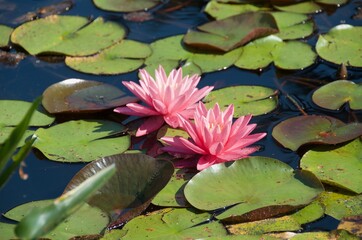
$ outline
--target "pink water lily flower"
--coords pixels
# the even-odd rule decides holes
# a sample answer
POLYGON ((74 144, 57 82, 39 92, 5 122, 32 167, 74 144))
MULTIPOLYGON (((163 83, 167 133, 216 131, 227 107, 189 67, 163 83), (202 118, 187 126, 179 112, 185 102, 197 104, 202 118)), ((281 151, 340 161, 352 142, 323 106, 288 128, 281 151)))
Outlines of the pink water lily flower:
POLYGON ((202 170, 214 164, 241 159, 258 150, 258 147, 247 147, 256 142, 264 137, 266 133, 249 134, 255 129, 256 124, 248 124, 251 118, 251 115, 239 117, 233 124, 233 118, 234 108, 231 104, 225 111, 221 111, 217 103, 213 109, 207 110, 204 104, 200 102, 195 112, 194 121, 183 119, 183 127, 191 138, 187 139, 180 137, 166 137, 160 138, 169 145, 162 148, 163 150, 179 156, 185 155, 197 154, 199 157, 197 161, 197 169, 202 170))
POLYGON ((143 117, 148 116, 149 118, 141 125, 137 131, 136 136, 141 136, 156 130, 162 126, 164 122, 174 128, 180 127, 180 116, 186 119, 188 119, 193 116, 197 103, 211 91, 213 87, 208 86, 198 90, 196 87, 200 80, 200 76, 196 75, 182 77, 182 68, 172 70, 168 77, 162 66, 159 66, 158 70, 155 71, 155 79, 144 69, 140 70, 141 79, 138 84, 134 82, 122 82, 132 93, 145 103, 145 106, 138 103, 130 103, 125 106, 127 107, 119 107, 114 110, 115 112, 123 114, 143 117))

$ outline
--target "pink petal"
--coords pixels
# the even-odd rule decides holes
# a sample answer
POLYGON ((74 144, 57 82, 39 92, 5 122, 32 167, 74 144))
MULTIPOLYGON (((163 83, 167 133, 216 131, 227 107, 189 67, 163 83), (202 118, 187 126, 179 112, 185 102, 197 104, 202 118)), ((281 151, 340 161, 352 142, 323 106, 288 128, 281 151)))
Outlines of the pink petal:
POLYGON ((211 155, 206 155, 202 156, 199 160, 197 164, 197 170, 201 171, 202 170, 203 170, 208 167, 214 164, 215 162, 216 164, 216 160, 217 158, 215 156, 211 155))
POLYGON ((180 140, 181 137, 162 137, 161 140, 162 140, 169 145, 162 148, 162 150, 168 152, 172 153, 189 154, 195 154, 195 152, 185 146, 180 140))
POLYGON ((151 103, 151 99, 148 92, 141 86, 133 82, 130 82, 122 81, 123 85, 127 87, 131 92, 141 100, 148 104, 149 106, 151 103))
POLYGON ((139 104, 137 103, 130 103, 125 106, 130 110, 124 110, 124 108, 116 108, 117 110, 117 112, 121 113, 121 111, 128 111, 129 115, 138 116, 147 116, 160 115, 158 112, 153 109, 147 107, 139 104))
POLYGON ((237 160, 243 158, 247 157, 251 154, 259 150, 260 147, 256 146, 252 147, 249 147, 241 149, 239 149, 232 151, 227 152, 223 152, 223 154, 218 155, 219 158, 224 160, 225 161, 237 160))
POLYGON ((150 133, 160 128, 164 122, 164 120, 162 116, 152 116, 145 120, 145 121, 138 129, 136 133, 136 137, 142 136, 150 133))

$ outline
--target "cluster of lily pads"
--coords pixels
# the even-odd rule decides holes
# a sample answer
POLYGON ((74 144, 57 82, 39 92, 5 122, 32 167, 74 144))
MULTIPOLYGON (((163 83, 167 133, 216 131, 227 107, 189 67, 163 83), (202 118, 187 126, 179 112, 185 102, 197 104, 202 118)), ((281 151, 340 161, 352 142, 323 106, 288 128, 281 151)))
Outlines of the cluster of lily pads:
MULTIPOLYGON (((305 151, 300 161, 300 169, 296 170, 279 160, 268 157, 252 156, 240 161, 214 165, 200 172, 190 169, 175 169, 171 162, 174 157, 164 154, 152 158, 162 136, 186 136, 184 131, 165 126, 155 134, 147 136, 139 144, 134 137, 134 131, 143 120, 135 120, 126 125, 119 123, 123 120, 111 113, 112 109, 137 100, 111 85, 99 82, 76 79, 68 79, 48 87, 44 92, 42 104, 46 111, 36 111, 24 137, 37 136, 33 146, 51 161, 68 162, 89 162, 69 183, 62 196, 54 201, 47 200, 28 203, 8 211, 4 216, 22 223, 17 226, 17 235, 27 237, 42 236, 52 239, 67 239, 77 236, 95 235, 102 239, 199 239, 302 239, 319 238, 359 239, 361 235, 351 223, 361 224, 361 176, 362 123, 345 123, 331 116, 305 115, 286 119, 273 127, 271 135, 281 146, 292 151, 305 151), (78 194, 71 192, 93 176, 111 166, 116 169, 108 182, 104 181, 86 203, 70 216, 67 199, 78 194), (331 232, 297 233, 306 224, 321 218, 325 213, 341 221, 337 230, 331 232), (46 209, 51 213, 49 224, 60 224, 51 232, 31 232, 46 209), (34 208, 33 215, 23 220, 24 214, 34 208), (138 144, 142 152, 133 149, 132 144, 138 144), (91 118, 97 114, 102 113, 103 119, 91 118)), ((173 36, 148 44, 125 39, 126 31, 119 23, 105 22, 101 17, 91 21, 84 17, 55 15, 23 24, 14 30, 0 25, 0 47, 15 43, 32 55, 55 54, 65 55, 65 64, 78 71, 94 74, 119 74, 135 70, 145 65, 151 73, 160 63, 169 70, 182 64, 185 73, 206 73, 226 68, 233 65, 243 69, 261 69, 272 63, 281 69, 303 69, 315 63, 317 55, 328 61, 349 66, 362 67, 361 59, 356 53, 361 48, 360 37, 362 28, 345 25, 337 26, 319 37, 316 47, 317 53, 306 43, 297 39, 313 35, 314 23, 301 9, 317 12, 321 4, 342 4, 346 1, 309 1, 285 6, 271 2, 272 6, 287 12, 264 12, 270 8, 236 1, 210 1, 204 10, 216 20, 191 30, 185 35, 173 36), (236 22, 241 23, 244 27, 239 30, 236 22), (243 21, 250 21, 246 29, 243 21)), ((220 106, 235 105, 234 118, 250 114, 257 117, 277 110, 279 93, 274 89, 258 86, 235 86, 214 90, 203 100, 210 109, 217 101, 220 106)), ((362 111, 362 85, 346 80, 337 80, 319 88, 312 93, 311 101, 318 109, 341 110, 347 105, 351 111, 362 111)), ((5 141, 31 104, 23 101, 0 100, 0 144, 5 141)), ((116 9, 112 1, 94 1, 97 6, 106 10, 135 11, 141 8, 116 9)), ((0 233, 9 238, 14 237, 15 224, 0 223, 0 233)), ((154 7, 158 1, 139 1, 148 3, 147 8, 154 7)))

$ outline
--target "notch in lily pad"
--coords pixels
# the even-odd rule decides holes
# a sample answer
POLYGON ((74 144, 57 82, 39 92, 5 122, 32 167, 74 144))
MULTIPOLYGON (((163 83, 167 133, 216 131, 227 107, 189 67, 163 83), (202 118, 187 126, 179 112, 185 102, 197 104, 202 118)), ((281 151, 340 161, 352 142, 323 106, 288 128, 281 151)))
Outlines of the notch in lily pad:
POLYGON ((312 99, 314 103, 323 108, 334 110, 339 110, 344 104, 348 103, 350 109, 355 110, 362 110, 362 84, 357 84, 351 81, 343 80, 338 80, 327 84, 321 87, 314 92, 312 96, 312 99))
POLYGON ((52 114, 69 113, 92 113, 110 109, 132 102, 136 102, 138 100, 136 97, 128 96, 126 94, 116 87, 105 83, 94 81, 79 79, 75 79, 71 78, 54 84, 50 86, 44 91, 42 104, 47 111, 52 114))
POLYGON ((174 171, 172 163, 166 160, 157 160, 149 156, 142 154, 117 154, 119 155, 107 156, 92 162, 79 171, 68 184, 64 191, 67 192, 76 187, 88 178, 105 168, 114 164, 116 168, 116 174, 100 189, 96 193, 88 202, 90 205, 98 207, 109 214, 112 222, 109 227, 122 225, 127 221, 138 215, 147 208, 153 198, 160 190, 164 188, 170 179, 174 171))
POLYGON ((95 74, 100 75, 98 74, 111 75, 125 73, 133 71, 137 69, 143 65, 145 58, 151 54, 151 50, 148 44, 143 43, 131 40, 122 40, 122 41, 96 54, 91 56, 79 57, 72 57, 68 56, 65 60, 66 65, 70 67, 75 70, 86 73, 95 74))
POLYGON ((278 32, 278 28, 274 18, 270 13, 262 12, 249 12, 229 17, 225 19, 213 21, 197 27, 199 31, 191 30, 188 31, 183 40, 187 45, 201 49, 222 51, 226 52, 241 46, 257 38, 263 37, 278 32))

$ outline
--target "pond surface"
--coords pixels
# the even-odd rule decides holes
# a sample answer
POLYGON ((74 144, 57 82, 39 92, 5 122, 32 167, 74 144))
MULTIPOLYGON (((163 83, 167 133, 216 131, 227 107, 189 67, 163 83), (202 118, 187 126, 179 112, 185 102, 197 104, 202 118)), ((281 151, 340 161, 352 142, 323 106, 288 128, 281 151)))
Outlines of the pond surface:
MULTIPOLYGON (((278 108, 271 113, 261 116, 255 117, 252 121, 258 124, 257 132, 267 132, 268 136, 259 142, 262 148, 256 155, 270 157, 278 159, 297 169, 300 157, 297 153, 283 148, 275 142, 271 136, 271 130, 278 122, 289 117, 302 115, 297 106, 286 97, 288 93, 308 114, 327 114, 346 122, 350 121, 352 116, 344 110, 329 112, 312 105, 310 99, 310 94, 313 89, 326 83, 337 79, 338 67, 318 59, 318 63, 311 67, 300 71, 280 71, 271 66, 259 72, 248 71, 233 67, 226 70, 204 74, 198 87, 213 85, 217 89, 228 86, 239 85, 258 85, 280 90, 280 100, 278 108)), ((125 74, 113 76, 99 76, 80 73, 69 68, 62 62, 51 63, 32 56, 28 56, 14 67, 0 63, 0 98, 32 101, 44 91, 50 85, 69 78, 77 78, 100 81, 111 84, 127 91, 120 81, 127 80, 137 81, 137 71, 125 74)), ((72 8, 63 14, 68 15, 77 15, 94 18, 102 16, 106 19, 121 23, 128 28, 127 38, 143 42, 149 43, 161 38, 186 33, 188 29, 209 21, 208 17, 201 11, 207 1, 193 1, 189 5, 174 11, 163 11, 156 12, 153 19, 145 22, 133 22, 125 20, 122 14, 103 11, 98 9, 88 0, 78 0, 72 8)), ((3 213, 16 206, 29 201, 53 198, 59 196, 71 178, 84 164, 70 164, 54 162, 39 158, 33 151, 25 160, 26 166, 24 170, 29 176, 28 181, 21 180, 17 174, 13 175, 4 188, 0 190, 0 212, 3 213)), ((362 22, 351 18, 357 13, 357 6, 361 6, 361 1, 351 1, 348 5, 340 7, 333 13, 320 13, 314 16, 317 27, 315 35, 305 40, 314 46, 319 33, 324 33, 334 26, 345 23, 360 27, 362 22)), ((0 0, 0 23, 13 27, 17 26, 16 19, 26 13, 57 2, 53 0, 0 0)), ((330 217, 326 217, 307 226, 305 230, 331 230, 336 228, 338 221, 330 217)), ((362 83, 362 71, 354 69, 349 69, 348 79, 358 83, 362 83)), ((362 113, 360 112, 354 116, 360 123, 362 119, 362 113)), ((0 221, 8 221, 3 217, 0 221)))

